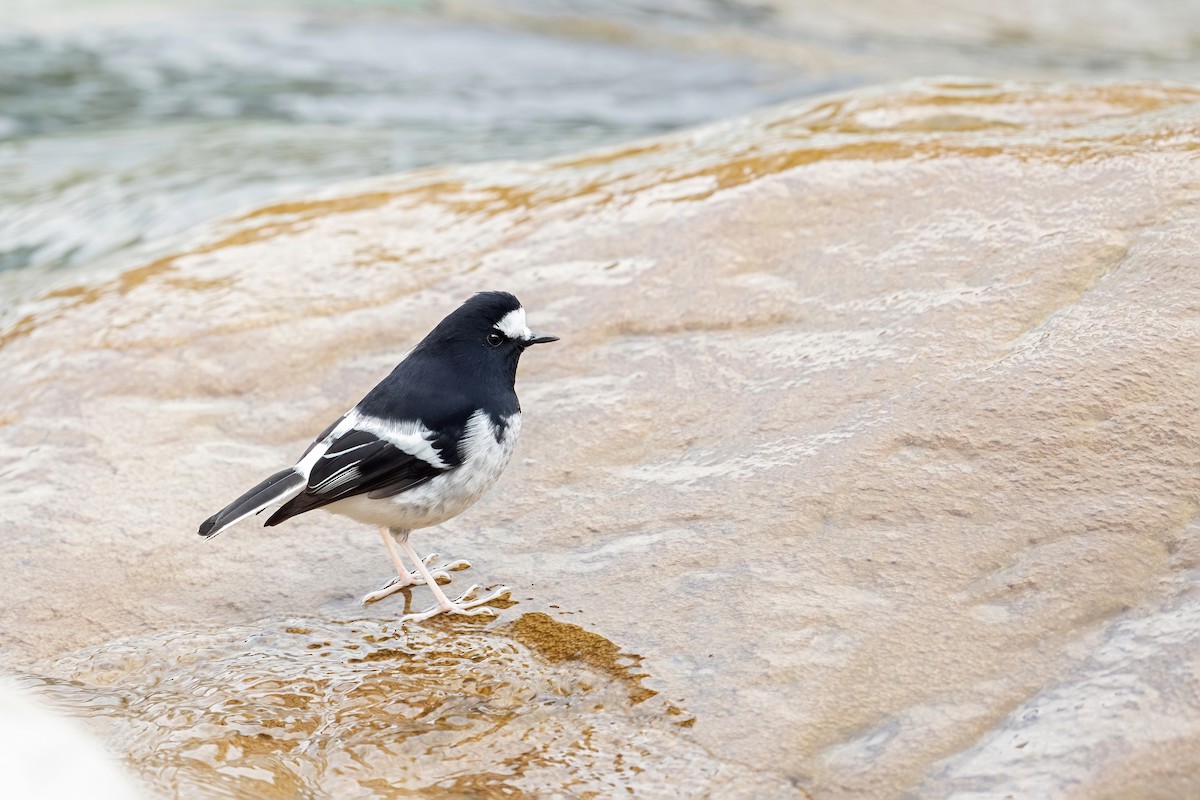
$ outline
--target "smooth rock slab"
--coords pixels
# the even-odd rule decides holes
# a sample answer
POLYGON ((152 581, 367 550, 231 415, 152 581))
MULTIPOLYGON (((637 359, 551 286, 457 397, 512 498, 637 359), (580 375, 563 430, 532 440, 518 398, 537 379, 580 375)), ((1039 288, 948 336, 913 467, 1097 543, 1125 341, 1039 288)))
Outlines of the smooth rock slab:
MULTIPOLYGON (((641 658, 642 685, 696 722, 681 729, 667 710, 641 721, 654 764, 687 764, 822 797, 1028 793, 1153 795, 1183 791, 1197 745, 1191 671, 1170 665, 1196 647, 1169 609, 1188 609, 1192 571, 1200 564, 1200 301, 1197 130, 1200 90, 1163 84, 1039 85, 938 81, 858 92, 782 107, 683 134, 543 164, 497 164, 400 176, 263 209, 201 236, 174 255, 91 284, 57 288, 1 335, 1 536, 0 638, 5 665, 51 680, 68 679, 79 656, 157 640, 184 681, 189 632, 236 631, 259 620, 384 621, 401 613, 403 597, 362 614, 354 600, 388 574, 388 562, 372 530, 316 513, 265 531, 248 526, 203 543, 193 530, 212 510, 289 459, 378 379, 446 310, 477 289, 508 288, 524 300, 534 325, 564 338, 521 365, 524 435, 507 475, 477 507, 443 527, 414 534, 416 546, 475 561, 470 580, 514 585, 517 604, 473 636, 504 638, 503 627, 534 611, 571 622, 641 658), (1149 687, 1156 700, 1095 714, 1096 703, 1149 687), (1110 686, 1103 671, 1129 673, 1110 686)), ((521 790, 568 797, 585 785, 546 771, 521 790)), ((427 738, 393 748, 398 764, 429 754, 427 738)), ((149 753, 131 744, 130 763, 161 786, 149 753)), ((264 645, 263 665, 294 655, 285 636, 264 645)), ((626 784, 646 797, 664 793, 662 784, 631 774, 626 784)), ((296 786, 328 786, 300 770, 296 786)), ((552 713, 541 726, 570 725, 552 713)))

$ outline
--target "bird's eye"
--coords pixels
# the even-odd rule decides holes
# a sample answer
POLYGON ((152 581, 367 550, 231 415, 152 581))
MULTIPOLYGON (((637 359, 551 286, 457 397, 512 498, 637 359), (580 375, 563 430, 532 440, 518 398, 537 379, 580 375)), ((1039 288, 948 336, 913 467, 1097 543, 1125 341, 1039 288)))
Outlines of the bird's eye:
POLYGON ((503 342, 504 338, 501 334, 493 332, 488 335, 487 342, 491 347, 498 347, 503 342))

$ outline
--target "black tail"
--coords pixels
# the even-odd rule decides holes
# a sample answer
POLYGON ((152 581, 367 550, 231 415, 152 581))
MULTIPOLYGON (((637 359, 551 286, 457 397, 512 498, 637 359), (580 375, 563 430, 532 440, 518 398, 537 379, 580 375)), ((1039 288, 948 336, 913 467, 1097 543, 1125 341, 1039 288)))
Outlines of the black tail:
POLYGON ((199 535, 210 538, 244 518, 254 514, 273 504, 285 502, 298 494, 307 484, 307 478, 290 468, 273 475, 245 493, 225 508, 202 523, 199 528, 199 535))

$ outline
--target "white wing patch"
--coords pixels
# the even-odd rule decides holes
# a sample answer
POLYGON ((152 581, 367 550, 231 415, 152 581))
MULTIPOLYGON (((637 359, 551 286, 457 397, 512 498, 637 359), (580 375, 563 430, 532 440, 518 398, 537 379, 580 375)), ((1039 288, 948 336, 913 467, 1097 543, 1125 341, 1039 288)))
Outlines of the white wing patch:
POLYGON ((527 325, 526 314, 522 306, 507 313, 494 327, 510 339, 525 340, 533 338, 533 334, 527 325))
MULTIPOLYGON (((327 455, 330 447, 335 440, 351 430, 365 431, 393 445, 404 452, 428 463, 438 469, 447 469, 448 465, 444 462, 431 442, 434 435, 432 431, 417 421, 391 422, 362 414, 356 410, 351 410, 329 435, 309 452, 294 468, 307 479, 317 461, 324 457, 333 458, 367 445, 368 443, 327 455)), ((341 484, 344 480, 332 486, 328 485, 330 480, 341 477, 345 474, 340 471, 326 479, 321 489, 327 490, 341 484)))
MULTIPOLYGON (((347 420, 352 420, 350 428, 368 432, 389 443, 406 453, 422 460, 438 469, 447 469, 448 465, 442 459, 432 444, 432 440, 435 436, 434 432, 418 421, 412 420, 393 422, 360 414, 356 410, 347 415, 347 420)), ((339 431, 334 433, 340 435, 339 431)))

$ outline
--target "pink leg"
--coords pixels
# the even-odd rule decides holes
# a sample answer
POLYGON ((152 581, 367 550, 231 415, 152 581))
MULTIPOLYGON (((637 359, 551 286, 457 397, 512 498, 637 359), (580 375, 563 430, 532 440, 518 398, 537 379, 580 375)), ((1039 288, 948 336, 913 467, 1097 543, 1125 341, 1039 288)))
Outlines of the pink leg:
POLYGON ((432 577, 435 587, 438 579, 451 580, 447 570, 460 570, 470 567, 469 561, 459 560, 448 564, 430 574, 424 567, 437 559, 437 554, 433 553, 416 563, 423 569, 419 572, 410 572, 404 562, 396 545, 396 540, 407 540, 409 532, 401 530, 392 531, 381 526, 378 530, 393 563, 397 574, 379 589, 364 596, 360 602, 364 605, 382 599, 410 586, 425 583, 427 577, 432 577))
POLYGON ((472 616, 482 614, 498 614, 496 610, 483 604, 510 593, 511 589, 503 586, 485 597, 464 601, 469 595, 473 594, 478 587, 474 585, 453 601, 448 598, 433 578, 405 537, 398 543, 407 556, 416 563, 418 569, 437 600, 437 605, 426 611, 418 613, 405 615, 401 621, 422 621, 440 613, 451 613, 472 616))

